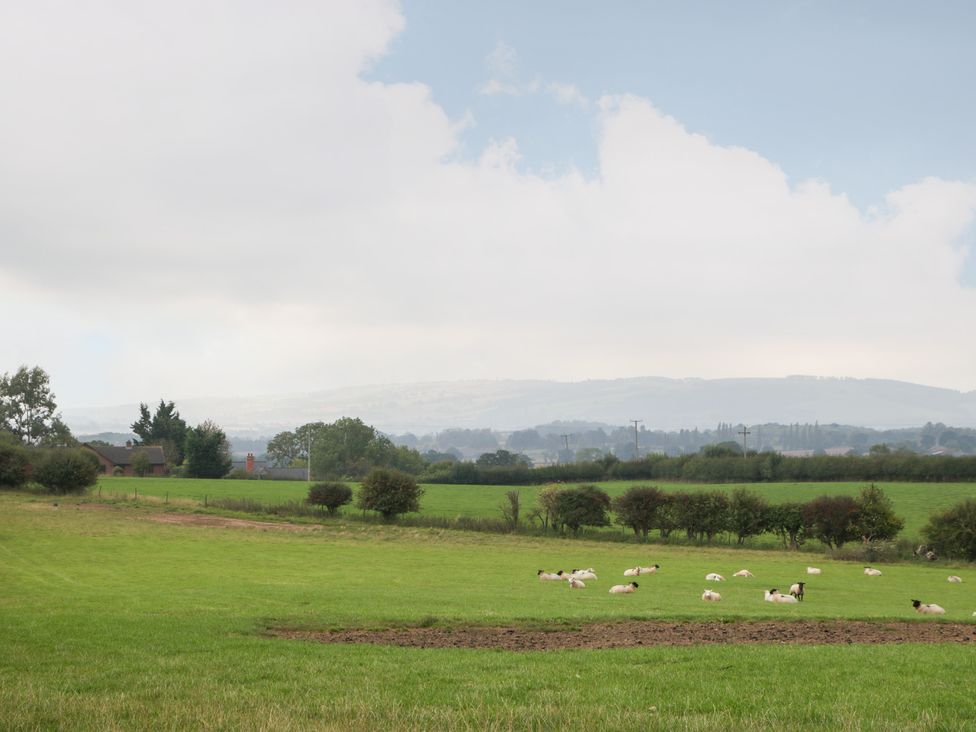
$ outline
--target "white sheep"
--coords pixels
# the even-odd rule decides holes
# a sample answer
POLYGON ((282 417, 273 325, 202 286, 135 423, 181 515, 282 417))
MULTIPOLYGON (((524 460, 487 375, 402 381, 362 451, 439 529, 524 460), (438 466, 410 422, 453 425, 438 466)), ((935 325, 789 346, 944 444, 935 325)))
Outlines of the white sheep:
POLYGON ((585 589, 585 584, 581 580, 573 576, 568 576, 568 582, 570 589, 585 589))
POLYGON ((630 568, 624 571, 623 576, 628 577, 633 577, 641 575, 640 567, 636 567, 634 568, 630 568))
POLYGON ((784 604, 794 604, 798 603, 797 598, 790 595, 783 595, 775 588, 774 588, 765 592, 765 601, 770 602, 784 604))
POLYGON ((936 604, 926 604, 922 603, 918 600, 912 600, 912 604, 918 614, 925 614, 940 615, 945 614, 945 609, 936 604))
POLYGON ((710 573, 705 576, 706 581, 725 581, 725 578, 721 574, 715 573, 710 573))
POLYGON ((735 577, 739 577, 750 578, 754 577, 753 573, 746 569, 743 569, 736 572, 731 576, 735 577))
POLYGON ((962 582, 962 578, 958 576, 954 575, 950 575, 948 578, 948 582, 953 583, 960 583, 962 582))
POLYGON ((709 589, 705 589, 702 595, 701 599, 704 601, 721 601, 722 598, 720 594, 709 589))
POLYGON ((555 573, 550 573, 540 569, 538 572, 538 576, 539 580, 544 581, 561 581, 565 579, 562 575, 562 571, 555 573))
POLYGON ((577 579, 584 580, 596 580, 598 579, 592 568, 584 570, 574 570, 571 572, 571 576, 577 579))
POLYGON ((637 582, 630 582, 629 584, 623 585, 615 585, 609 589, 609 593, 613 594, 628 593, 634 593, 636 589, 639 586, 637 582))
POLYGON ((881 576, 882 572, 880 570, 869 567, 864 567, 864 574, 870 576, 881 576))
POLYGON ((805 582, 799 582, 791 585, 790 589, 789 594, 797 599, 802 601, 804 597, 804 590, 805 582))
POLYGON ((808 566, 806 572, 807 570, 807 574, 814 575, 819 575, 822 573, 820 568, 812 567, 808 566))
POLYGON ((640 575, 656 573, 660 566, 656 564, 649 567, 645 567, 639 566, 625 570, 624 575, 625 577, 640 576, 640 575))

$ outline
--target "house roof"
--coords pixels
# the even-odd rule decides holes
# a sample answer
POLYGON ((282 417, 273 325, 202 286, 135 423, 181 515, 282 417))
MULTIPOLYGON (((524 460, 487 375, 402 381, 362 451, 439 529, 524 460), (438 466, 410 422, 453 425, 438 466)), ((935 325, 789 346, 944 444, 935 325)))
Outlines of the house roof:
POLYGON ((165 465, 165 457, 161 446, 144 446, 128 447, 97 445, 92 445, 85 442, 83 446, 90 449, 114 465, 124 466, 131 465, 133 456, 140 452, 145 452, 149 458, 150 465, 165 465))

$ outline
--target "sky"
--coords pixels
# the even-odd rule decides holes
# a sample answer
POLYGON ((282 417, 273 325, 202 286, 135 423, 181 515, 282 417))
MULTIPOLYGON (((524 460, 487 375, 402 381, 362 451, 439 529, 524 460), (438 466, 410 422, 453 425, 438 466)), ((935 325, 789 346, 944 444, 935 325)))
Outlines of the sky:
POLYGON ((896 379, 968 391, 976 389, 976 98, 974 94, 976 6, 967 1, 585 2, 581 0, 282 2, 38 1, 0 4, 0 373, 35 364, 47 369, 60 406, 71 408, 197 397, 295 393, 369 384, 488 379, 579 380, 639 376, 699 377, 814 375, 896 379))

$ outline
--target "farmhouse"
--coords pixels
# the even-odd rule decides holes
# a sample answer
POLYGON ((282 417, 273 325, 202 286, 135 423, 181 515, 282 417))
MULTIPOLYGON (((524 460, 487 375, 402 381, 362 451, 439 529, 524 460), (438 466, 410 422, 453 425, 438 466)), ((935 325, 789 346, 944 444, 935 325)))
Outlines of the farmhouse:
POLYGON ((145 446, 133 447, 131 440, 123 447, 118 446, 96 445, 85 443, 81 446, 95 454, 99 462, 99 472, 110 475, 114 474, 117 467, 122 469, 122 474, 128 476, 134 476, 133 461, 134 456, 140 453, 145 453, 149 459, 150 469, 148 475, 158 476, 165 475, 166 471, 165 457, 161 446, 145 446))
POLYGON ((245 461, 232 461, 231 473, 243 470, 249 475, 259 479, 296 480, 307 480, 307 470, 303 467, 274 467, 265 460, 256 460, 253 453, 247 453, 245 461))

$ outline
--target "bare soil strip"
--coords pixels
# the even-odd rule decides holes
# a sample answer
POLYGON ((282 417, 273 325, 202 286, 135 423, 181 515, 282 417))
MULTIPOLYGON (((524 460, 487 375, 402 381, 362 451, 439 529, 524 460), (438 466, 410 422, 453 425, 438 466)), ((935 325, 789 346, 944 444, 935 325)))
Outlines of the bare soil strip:
POLYGON ((616 623, 595 623, 572 629, 554 628, 550 630, 512 626, 504 627, 469 626, 439 627, 413 627, 376 630, 350 629, 326 631, 272 630, 272 635, 283 638, 345 644, 369 644, 421 648, 458 648, 499 649, 511 651, 543 651, 569 649, 593 649, 716 644, 799 644, 810 645, 833 644, 946 643, 976 643, 976 624, 962 623, 916 622, 819 621, 702 622, 631 621, 616 623))

